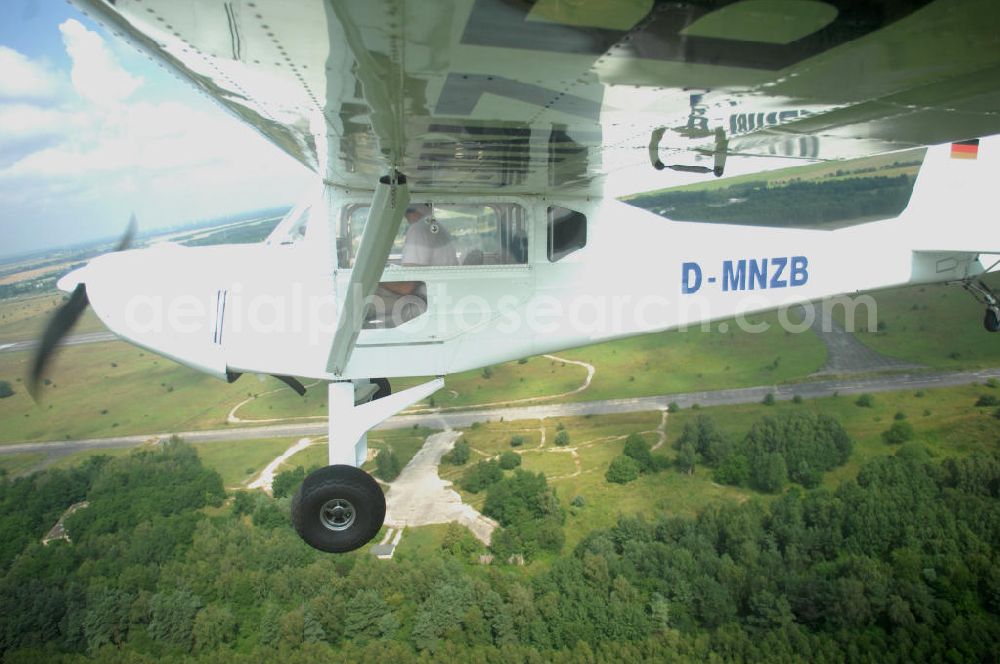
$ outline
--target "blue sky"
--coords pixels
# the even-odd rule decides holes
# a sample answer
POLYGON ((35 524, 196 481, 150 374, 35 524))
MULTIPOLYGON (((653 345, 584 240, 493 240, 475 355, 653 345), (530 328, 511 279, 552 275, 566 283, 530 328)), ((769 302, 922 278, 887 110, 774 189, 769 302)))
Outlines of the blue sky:
POLYGON ((133 210, 143 231, 272 205, 296 202, 312 181, 310 172, 191 87, 110 34, 67 3, 50 0, 2 0, 0 8, 0 257, 119 235, 133 210))

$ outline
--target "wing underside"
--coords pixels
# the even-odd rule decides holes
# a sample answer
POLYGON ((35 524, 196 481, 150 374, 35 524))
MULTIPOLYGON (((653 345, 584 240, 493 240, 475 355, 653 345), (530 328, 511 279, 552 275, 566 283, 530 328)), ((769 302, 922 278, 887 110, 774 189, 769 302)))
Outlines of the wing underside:
POLYGON ((712 169, 723 133, 728 173, 786 167, 790 164, 863 157, 1000 132, 1000 4, 967 0, 776 2, 770 0, 574 2, 559 0, 453 0, 429 3, 398 0, 80 0, 86 10, 185 77, 329 183, 372 190, 378 177, 395 168, 407 175, 413 191, 438 191, 607 194, 616 176, 651 167, 648 149, 654 130, 663 130, 657 153, 664 164, 712 169))

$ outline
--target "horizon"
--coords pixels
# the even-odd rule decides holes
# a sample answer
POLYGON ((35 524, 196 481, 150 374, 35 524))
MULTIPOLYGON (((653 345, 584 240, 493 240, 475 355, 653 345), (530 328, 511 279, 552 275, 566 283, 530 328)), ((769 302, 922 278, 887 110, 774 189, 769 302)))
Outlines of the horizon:
POLYGON ((104 28, 70 5, 48 5, 25 1, 0 5, 0 232, 4 238, 0 259, 55 251, 118 236, 133 211, 139 219, 143 233, 233 215, 233 206, 248 211, 292 205, 316 176, 223 109, 141 53, 110 36, 104 28))

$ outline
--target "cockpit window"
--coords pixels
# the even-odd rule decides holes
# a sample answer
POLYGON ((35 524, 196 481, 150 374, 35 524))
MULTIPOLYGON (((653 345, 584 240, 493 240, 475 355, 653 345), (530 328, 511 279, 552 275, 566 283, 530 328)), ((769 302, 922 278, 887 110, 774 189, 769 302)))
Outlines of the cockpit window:
MULTIPOLYGON (((527 263, 527 222, 523 207, 513 203, 497 203, 485 205, 459 204, 438 204, 415 201, 408 207, 393 244, 388 263, 403 267, 515 265, 527 263)), ((367 205, 346 206, 338 230, 338 263, 341 268, 353 267, 355 259, 370 209, 367 205)))

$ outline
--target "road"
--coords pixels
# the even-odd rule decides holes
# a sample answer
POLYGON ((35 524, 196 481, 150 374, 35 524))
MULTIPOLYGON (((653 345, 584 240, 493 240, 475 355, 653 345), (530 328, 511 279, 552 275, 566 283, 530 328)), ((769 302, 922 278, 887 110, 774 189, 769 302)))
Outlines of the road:
MULTIPOLYGON (((400 415, 384 422, 378 429, 395 429, 419 426, 442 430, 464 428, 476 422, 504 420, 511 421, 559 417, 641 412, 663 409, 672 401, 682 407, 726 405, 759 402, 770 392, 778 399, 789 399, 796 395, 806 398, 826 397, 835 394, 852 394, 910 389, 925 389, 963 385, 1000 377, 1000 368, 974 371, 926 373, 908 373, 863 377, 849 377, 778 386, 763 386, 623 399, 486 409, 473 409, 455 412, 400 415)), ((290 423, 228 428, 176 433, 191 443, 203 443, 265 438, 314 436, 326 434, 326 422, 290 423)), ((170 433, 151 434, 68 441, 37 442, 0 445, 0 455, 41 451, 62 455, 84 450, 129 447, 150 441, 170 437, 170 433)))
MULTIPOLYGON (((116 340, 120 337, 109 331, 97 331, 99 332, 84 333, 68 336, 62 340, 60 345, 65 346, 71 346, 112 341, 116 340)), ((38 346, 39 341, 35 339, 8 342, 0 342, 0 353, 32 350, 38 346)))

